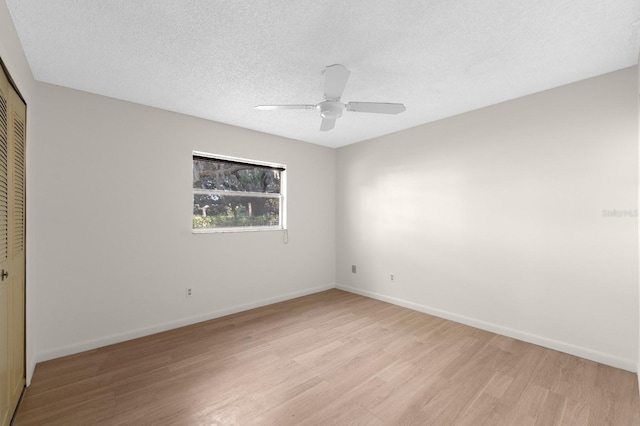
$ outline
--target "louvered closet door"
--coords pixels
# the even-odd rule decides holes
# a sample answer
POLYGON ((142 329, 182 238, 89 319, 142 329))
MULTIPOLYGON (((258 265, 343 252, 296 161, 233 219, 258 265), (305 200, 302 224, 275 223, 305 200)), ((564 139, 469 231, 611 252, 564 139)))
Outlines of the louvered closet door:
POLYGON ((8 281, 9 315, 8 328, 9 348, 8 360, 9 386, 9 404, 11 412, 16 407, 25 385, 25 264, 25 151, 26 107, 15 91, 10 89, 9 93, 8 148, 8 179, 8 276, 4 279, 8 281))
MULTIPOLYGON (((8 101, 8 91, 10 87, 4 73, 0 72, 0 269, 7 271, 9 262, 8 251, 8 191, 8 141, 8 120, 9 116, 8 101)), ((9 329, 10 315, 8 311, 10 305, 9 280, 0 280, 0 425, 8 425, 13 411, 10 404, 9 369, 9 329)))
POLYGON ((0 71, 0 425, 4 426, 9 424, 25 385, 25 205, 25 154, 26 106, 10 84, 5 74, 0 71))

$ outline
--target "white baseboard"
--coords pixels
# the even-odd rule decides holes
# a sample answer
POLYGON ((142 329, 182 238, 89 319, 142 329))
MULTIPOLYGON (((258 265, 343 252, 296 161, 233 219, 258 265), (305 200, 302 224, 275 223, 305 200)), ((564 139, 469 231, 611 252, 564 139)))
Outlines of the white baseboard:
POLYGON ((35 370, 36 364, 36 362, 32 357, 27 364, 26 373, 26 387, 30 386, 31 382, 35 370))
POLYGON ((197 323, 268 305, 336 288, 334 284, 310 288, 295 292, 288 293, 227 308, 210 312, 205 314, 198 315, 134 330, 77 343, 48 350, 36 354, 32 367, 30 366, 32 375, 36 363, 45 361, 117 343, 197 323))
POLYGON ((636 360, 632 360, 574 345, 502 326, 419 304, 346 285, 337 284, 336 288, 364 296, 383 301, 410 309, 439 317, 495 333, 541 346, 604 364, 632 372, 640 372, 640 365, 636 360))

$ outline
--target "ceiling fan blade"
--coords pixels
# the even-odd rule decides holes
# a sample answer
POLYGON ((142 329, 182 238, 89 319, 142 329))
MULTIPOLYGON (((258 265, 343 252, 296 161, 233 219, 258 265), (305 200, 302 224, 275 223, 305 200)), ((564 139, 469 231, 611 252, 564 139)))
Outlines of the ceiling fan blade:
POLYGON ((259 105, 254 107, 256 108, 254 109, 263 110, 279 110, 302 109, 315 109, 315 105, 259 105))
POLYGON ((386 103, 364 102, 351 102, 346 105, 346 111, 363 112, 371 113, 394 114, 398 114, 405 111, 406 107, 402 104, 398 103, 386 103))
POLYGON ((327 119, 323 118, 321 123, 320 130, 321 131, 327 131, 333 129, 335 126, 336 119, 327 119))
POLYGON ((327 66, 325 70, 325 79, 324 90, 325 98, 338 101, 341 97, 345 88, 351 72, 343 66, 335 63, 335 65, 327 66))

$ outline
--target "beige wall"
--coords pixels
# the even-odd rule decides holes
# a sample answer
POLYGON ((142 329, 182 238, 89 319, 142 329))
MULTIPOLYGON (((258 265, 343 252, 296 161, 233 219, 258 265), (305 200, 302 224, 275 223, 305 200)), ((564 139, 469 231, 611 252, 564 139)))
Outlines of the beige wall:
POLYGON ((33 175, 30 231, 36 238, 33 254, 34 271, 30 279, 38 284, 35 305, 38 315, 36 331, 38 361, 320 290, 334 287, 335 267, 335 205, 334 200, 335 150, 46 84, 39 84, 37 106, 40 118, 36 130, 47 139, 34 147, 30 165, 33 175), (287 168, 289 244, 284 245, 281 231, 214 234, 192 234, 192 150, 284 164, 287 168), (193 288, 193 297, 185 298, 185 287, 193 288))
POLYGON ((603 217, 603 210, 635 210, 638 205, 637 73, 634 67, 339 149, 337 153, 337 282, 340 287, 635 371, 638 358, 638 229, 636 217, 603 217), (351 264, 357 264, 357 274, 351 274, 351 264))

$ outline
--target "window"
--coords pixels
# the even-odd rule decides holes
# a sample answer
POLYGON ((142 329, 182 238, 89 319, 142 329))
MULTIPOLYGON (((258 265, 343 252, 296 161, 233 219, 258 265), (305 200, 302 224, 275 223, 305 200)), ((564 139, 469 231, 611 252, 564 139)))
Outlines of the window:
POLYGON ((193 152, 193 215, 192 228, 194 232, 238 231, 251 230, 278 230, 285 229, 285 202, 284 198, 285 176, 285 166, 281 165, 213 155, 199 152, 193 152))

